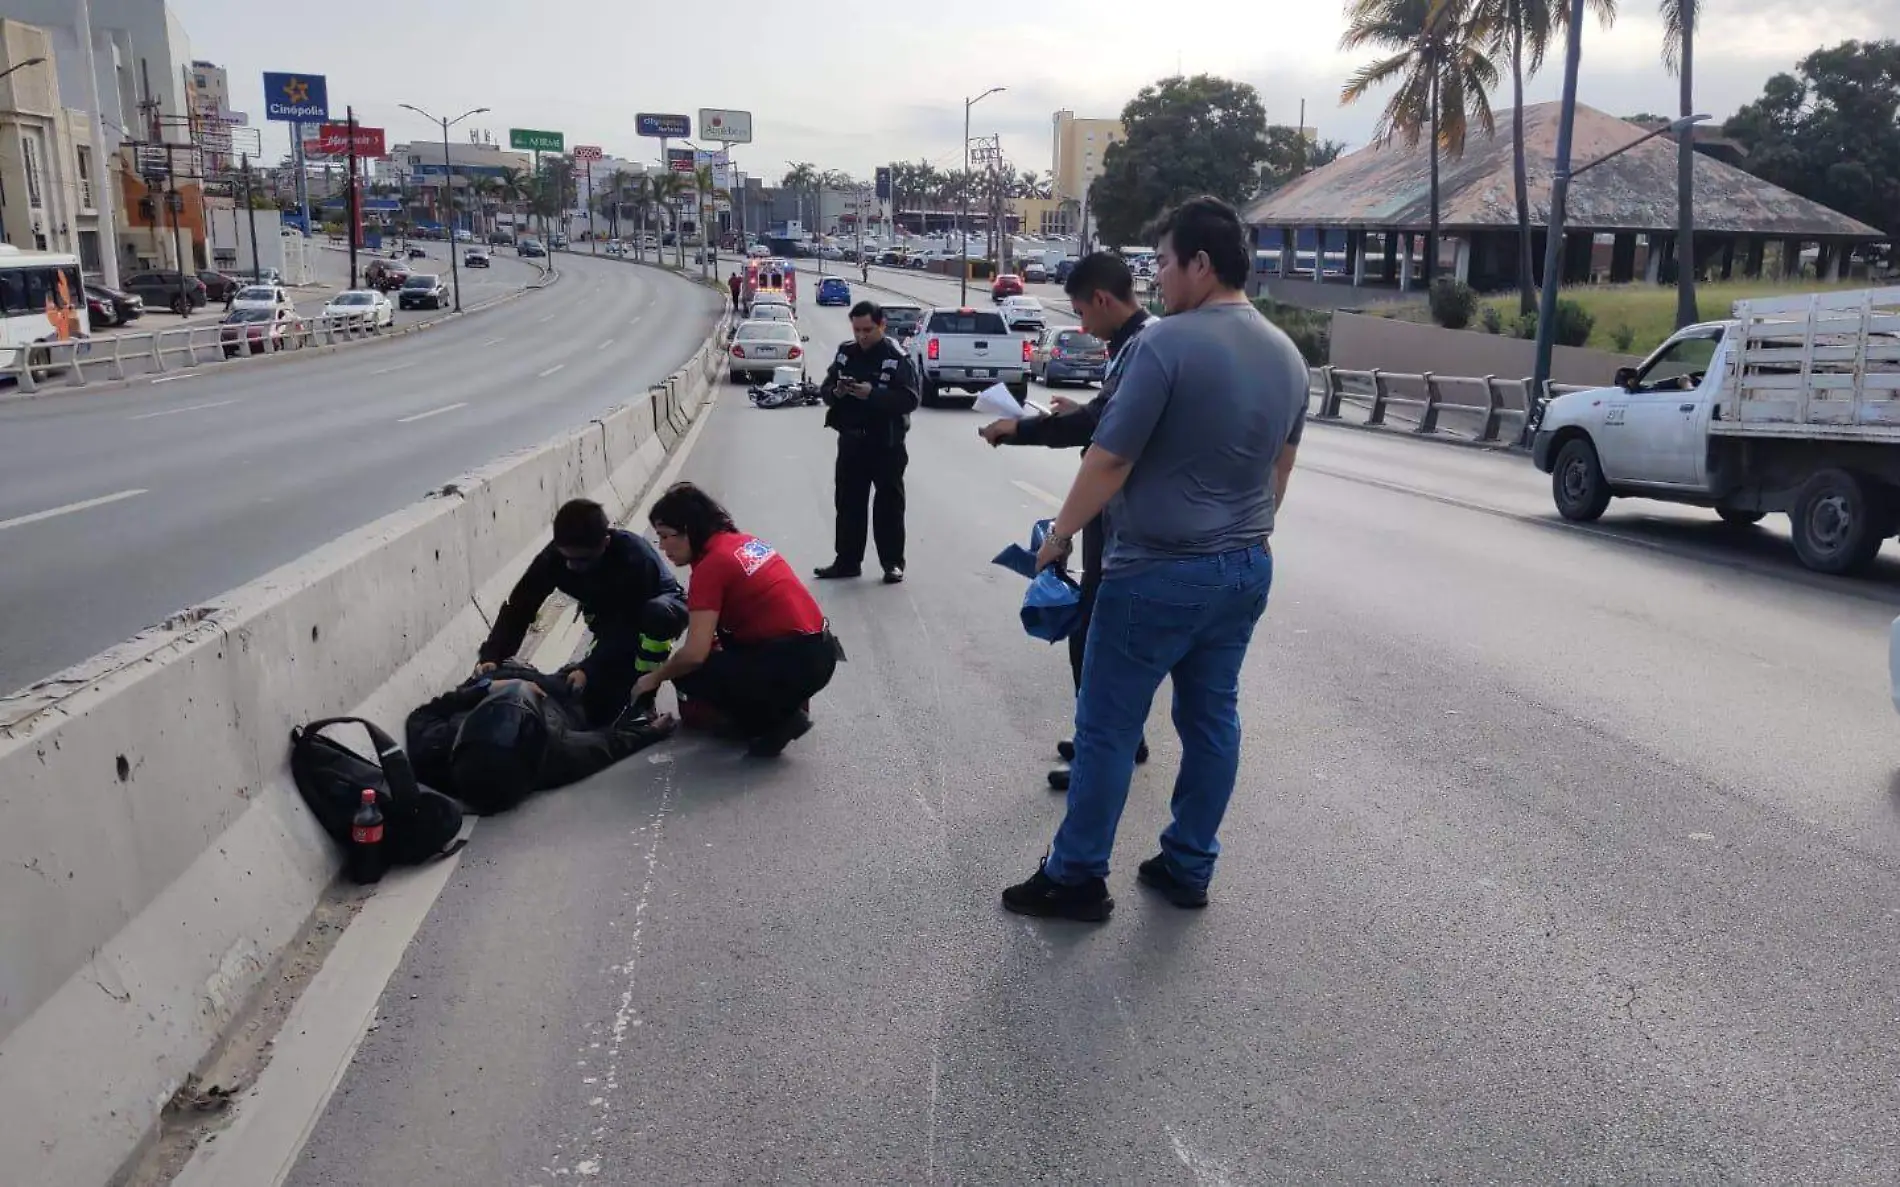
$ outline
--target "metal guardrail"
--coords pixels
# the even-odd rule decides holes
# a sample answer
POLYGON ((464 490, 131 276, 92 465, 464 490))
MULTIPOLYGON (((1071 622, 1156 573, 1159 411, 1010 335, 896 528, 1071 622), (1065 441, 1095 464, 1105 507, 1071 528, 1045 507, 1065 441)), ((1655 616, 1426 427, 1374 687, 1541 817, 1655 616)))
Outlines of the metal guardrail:
MULTIPOLYGON (((144 364, 150 374, 195 368, 206 362, 222 364, 255 357, 248 334, 227 336, 227 331, 246 330, 251 323, 234 324, 220 323, 98 338, 83 338, 39 343, 13 351, 11 360, 0 367, 0 379, 12 377, 21 393, 34 394, 51 379, 63 375, 65 386, 78 389, 102 377, 115 381, 127 379, 127 364, 144 364)), ((265 349, 263 354, 330 345, 373 337, 384 331, 367 313, 295 318, 265 349)))
MULTIPOLYGON (((1473 416, 1479 424, 1467 439, 1488 443, 1499 441, 1507 418, 1521 429, 1533 407, 1527 397, 1533 386, 1532 378, 1513 378, 1441 375, 1430 372, 1410 373, 1378 369, 1356 370, 1326 366, 1311 369, 1312 393, 1321 399, 1315 419, 1341 420, 1345 403, 1366 407, 1365 425, 1383 426, 1392 407, 1417 411, 1413 433, 1431 436, 1445 431, 1439 422, 1446 412, 1473 416), (1478 399, 1470 403, 1446 397, 1448 392, 1456 394, 1476 389, 1478 399)), ((1546 381, 1537 407, 1557 395, 1585 388, 1546 381)))

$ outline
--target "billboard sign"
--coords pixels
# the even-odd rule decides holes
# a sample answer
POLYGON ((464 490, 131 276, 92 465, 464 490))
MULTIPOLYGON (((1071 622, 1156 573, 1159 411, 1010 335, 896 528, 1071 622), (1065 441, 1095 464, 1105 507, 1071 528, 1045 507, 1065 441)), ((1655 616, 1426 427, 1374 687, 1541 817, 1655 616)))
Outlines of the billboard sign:
POLYGON ((890 201, 892 194, 892 171, 890 167, 878 167, 875 171, 875 195, 879 201, 890 201))
POLYGON ((752 142, 752 114, 746 111, 723 109, 699 109, 699 120, 702 139, 734 144, 744 144, 752 142))
POLYGON ((730 168, 727 154, 724 150, 718 151, 698 150, 694 160, 694 167, 707 166, 712 170, 714 188, 719 189, 730 189, 730 168))
POLYGON ((575 159, 585 161, 596 161, 602 159, 603 153, 601 146, 583 145, 577 145, 571 154, 575 159))
POLYGON ((509 133, 510 148, 516 150, 544 152, 562 152, 564 148, 564 137, 561 132, 539 130, 510 128, 509 133))
POLYGON ((331 118, 327 101, 327 77, 320 75, 286 72, 264 72, 263 78, 267 120, 284 122, 321 122, 331 118))
POLYGON ((676 149, 668 148, 667 153, 667 159, 666 164, 669 171, 676 173, 689 174, 693 172, 695 167, 695 154, 693 149, 676 149))
POLYGON ((684 114, 652 113, 636 113, 636 130, 638 135, 645 137, 679 139, 689 138, 691 134, 691 118, 684 114))
MULTIPOLYGON (((319 126, 317 137, 313 143, 317 152, 333 155, 345 155, 350 152, 351 143, 350 128, 348 124, 326 123, 319 126)), ((354 150, 358 157, 380 158, 386 155, 385 129, 360 126, 355 127, 354 150)))

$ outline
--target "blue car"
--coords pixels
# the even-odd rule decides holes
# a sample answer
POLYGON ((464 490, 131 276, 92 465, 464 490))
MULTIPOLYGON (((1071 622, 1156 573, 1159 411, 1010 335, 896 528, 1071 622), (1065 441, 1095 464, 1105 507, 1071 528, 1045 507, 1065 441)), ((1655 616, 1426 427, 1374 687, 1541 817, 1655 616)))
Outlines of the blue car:
POLYGON ((820 281, 816 294, 816 302, 819 306, 836 305, 847 306, 851 304, 851 293, 847 281, 836 277, 828 277, 820 281))

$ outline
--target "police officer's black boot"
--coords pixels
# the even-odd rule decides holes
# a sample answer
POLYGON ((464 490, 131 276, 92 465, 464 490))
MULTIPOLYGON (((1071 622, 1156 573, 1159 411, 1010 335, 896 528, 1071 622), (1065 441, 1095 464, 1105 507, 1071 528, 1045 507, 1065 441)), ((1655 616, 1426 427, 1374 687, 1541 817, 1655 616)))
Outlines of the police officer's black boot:
MULTIPOLYGON (((1050 789, 1065 792, 1070 788, 1071 773, 1068 764, 1050 770, 1047 777, 1050 789)), ((1066 764, 1073 762, 1075 750, 1072 740, 1064 740, 1058 743, 1058 753, 1066 764)), ((1148 745, 1144 739, 1139 743, 1135 759, 1138 765, 1147 763, 1150 757, 1148 745)))

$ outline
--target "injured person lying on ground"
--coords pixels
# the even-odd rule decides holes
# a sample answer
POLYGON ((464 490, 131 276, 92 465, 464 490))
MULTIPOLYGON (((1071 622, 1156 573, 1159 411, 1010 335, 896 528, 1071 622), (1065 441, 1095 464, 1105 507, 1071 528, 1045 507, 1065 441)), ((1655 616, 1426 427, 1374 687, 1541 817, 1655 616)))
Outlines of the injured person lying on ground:
POLYGON ((577 782, 671 735, 677 723, 671 716, 637 712, 630 708, 605 728, 588 729, 583 701, 563 677, 511 662, 474 678, 412 711, 405 724, 406 746, 417 780, 456 799, 482 816, 513 808, 534 791, 549 790, 577 782))

